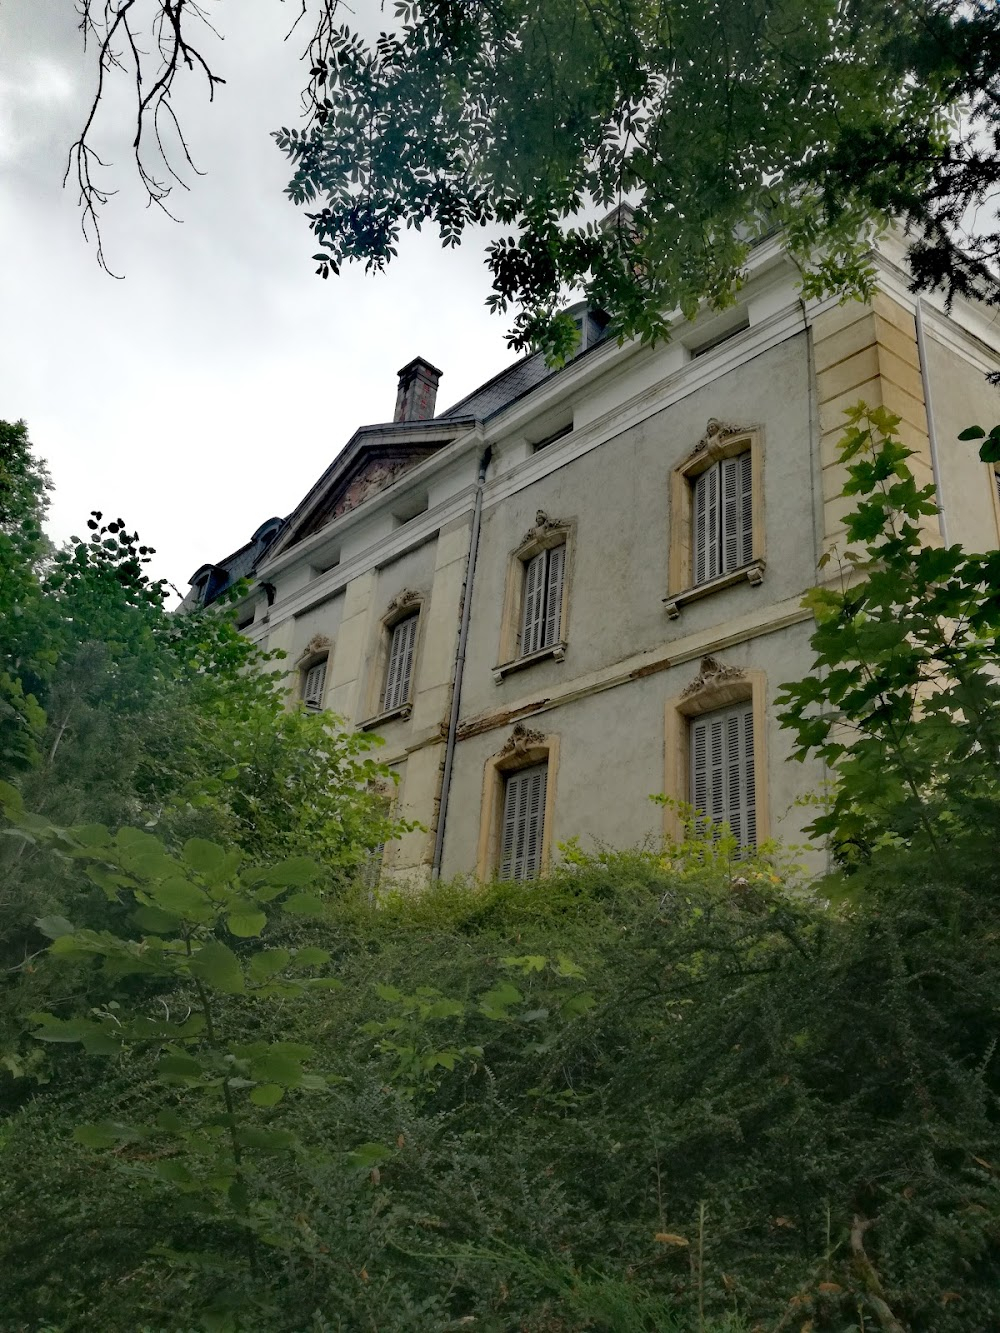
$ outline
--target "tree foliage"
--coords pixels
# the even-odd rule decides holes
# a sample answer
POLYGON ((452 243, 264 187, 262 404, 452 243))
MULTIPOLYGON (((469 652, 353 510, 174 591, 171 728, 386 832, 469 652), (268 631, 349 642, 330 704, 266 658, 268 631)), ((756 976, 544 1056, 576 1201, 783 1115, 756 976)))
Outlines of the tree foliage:
POLYGON ((1000 805, 1000 685, 996 675, 997 637, 1000 632, 1000 551, 969 555, 958 545, 945 548, 928 539, 926 521, 937 513, 933 485, 918 486, 906 461, 913 453, 896 438, 900 419, 885 410, 856 406, 840 450, 848 478, 843 493, 857 503, 845 520, 845 547, 839 555, 840 580, 815 589, 807 599, 816 617, 814 673, 784 688, 782 723, 795 731, 799 757, 816 752, 832 766, 836 776, 830 807, 813 822, 812 833, 832 838, 840 856, 850 861, 867 858, 879 842, 917 847, 935 858, 960 856, 989 859, 995 852, 995 814, 1000 805))
MULTIPOLYGON (((275 137, 294 167, 289 196, 308 208, 323 277, 354 259, 379 270, 394 256, 402 228, 431 224, 451 246, 471 227, 490 223, 512 229, 489 247, 494 307, 520 307, 512 342, 566 355, 574 333, 554 316, 569 287, 610 312, 619 333, 650 339, 666 334, 666 313, 733 299, 752 242, 780 226, 806 271, 806 291, 864 290, 866 229, 899 217, 912 232, 911 270, 915 286, 996 299, 1000 233, 986 203, 1000 182, 997 108, 1000 103, 1000 16, 991 0, 716 0, 709 4, 644 0, 397 0, 391 20, 373 42, 361 35, 370 13, 340 10, 338 0, 305 0, 299 17, 306 39, 305 127, 283 128, 275 137), (636 209, 606 228, 585 219, 624 201, 636 209)), ((184 160, 188 147, 170 106, 174 81, 186 72, 206 82, 210 96, 223 81, 197 31, 205 10, 155 0, 146 12, 128 0, 83 1, 81 27, 93 39, 101 74, 90 117, 72 155, 89 221, 106 198, 91 137, 105 77, 125 68, 137 88, 135 148, 141 179, 157 203, 169 194, 170 162, 152 165, 172 141, 184 160)))

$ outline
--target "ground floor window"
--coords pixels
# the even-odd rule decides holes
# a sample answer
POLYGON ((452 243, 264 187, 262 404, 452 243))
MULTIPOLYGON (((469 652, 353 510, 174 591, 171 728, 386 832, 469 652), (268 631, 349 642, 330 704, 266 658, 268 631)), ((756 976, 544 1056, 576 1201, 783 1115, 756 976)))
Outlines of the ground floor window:
POLYGON ((690 802, 710 826, 727 823, 741 847, 755 847, 757 842, 756 792, 755 787, 753 708, 749 702, 705 714, 692 719, 689 724, 689 742, 690 802))
POLYGON ((509 773, 505 779, 498 876, 503 880, 522 880, 534 878, 541 870, 545 806, 548 772, 547 762, 509 773))

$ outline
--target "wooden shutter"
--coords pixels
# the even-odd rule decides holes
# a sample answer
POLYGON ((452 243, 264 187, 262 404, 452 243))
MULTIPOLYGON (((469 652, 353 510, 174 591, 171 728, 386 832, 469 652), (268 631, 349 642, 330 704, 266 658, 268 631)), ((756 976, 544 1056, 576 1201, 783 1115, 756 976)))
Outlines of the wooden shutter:
POLYGON ((524 577, 522 627, 520 651, 522 656, 532 653, 542 646, 542 637, 544 629, 546 552, 542 552, 525 564, 524 577))
POLYGON ((751 455, 749 451, 732 458, 722 460, 720 465, 723 512, 722 527, 723 546, 721 572, 729 572, 748 564, 752 559, 752 470, 751 455))
POLYGON ((752 705, 748 704, 710 714, 692 721, 689 732, 691 784, 690 802, 708 824, 719 825, 726 821, 741 847, 756 846, 756 819, 752 705))
POLYGON ((327 664, 328 660, 324 659, 309 668, 304 677, 302 693, 303 702, 309 711, 319 711, 322 707, 323 696, 327 664))
POLYGON ((547 556, 545 610, 542 639, 538 647, 547 647, 559 642, 561 637, 561 624, 566 548, 565 543, 549 550, 547 556))
POLYGON ((402 706, 409 699, 417 624, 419 616, 415 615, 397 623, 392 632, 383 701, 383 712, 402 706))
POLYGON ((694 542, 693 547, 694 558, 693 583, 699 584, 716 577, 720 571, 720 529, 719 496, 720 472, 718 465, 714 465, 697 477, 694 484, 693 507, 694 542))
POLYGON ((532 878, 540 872, 547 777, 547 764, 540 764, 509 775, 505 785, 503 819, 501 831, 498 876, 503 880, 532 878))

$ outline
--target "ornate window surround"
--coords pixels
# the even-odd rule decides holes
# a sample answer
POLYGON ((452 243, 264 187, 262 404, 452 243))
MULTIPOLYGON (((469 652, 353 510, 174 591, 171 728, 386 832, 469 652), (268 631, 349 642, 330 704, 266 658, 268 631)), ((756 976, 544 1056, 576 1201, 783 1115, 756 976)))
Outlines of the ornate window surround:
POLYGON ((401 589, 388 605, 379 622, 373 656, 366 689, 364 717, 357 725, 363 730, 373 729, 391 720, 409 718, 412 711, 412 699, 422 645, 425 617, 422 612, 427 598, 424 593, 410 589, 401 589), (380 708, 385 682, 393 631, 398 623, 414 615, 418 616, 409 697, 401 704, 386 711, 380 708))
POLYGON ((518 547, 509 553, 502 613, 498 664, 492 668, 494 682, 499 685, 506 676, 542 660, 553 659, 560 662, 564 659, 568 642, 569 608, 572 581, 573 547, 576 523, 574 519, 552 519, 542 510, 537 510, 534 526, 527 531, 518 547), (519 655, 526 564, 544 550, 566 545, 566 557, 563 580, 559 635, 554 643, 529 654, 519 655))
POLYGON ((713 418, 708 421, 706 433, 693 452, 672 471, 670 481, 670 523, 668 565, 668 596, 662 600, 671 620, 679 616, 684 605, 724 588, 746 581, 755 586, 762 583, 766 565, 763 478, 764 454, 763 432, 759 426, 745 427, 719 421, 713 418), (752 545, 753 557, 750 563, 700 584, 693 583, 693 502, 694 482, 700 474, 723 459, 735 457, 749 450, 751 458, 752 545))
MULTIPOLYGON (((307 675, 310 669, 324 660, 327 664, 327 670, 323 688, 323 699, 330 687, 331 675, 329 668, 332 659, 333 643, 327 635, 317 634, 310 640, 295 664, 295 683, 294 696, 291 701, 297 703, 304 703, 303 692, 307 675)), ((324 704, 322 698, 317 711, 322 711, 324 704)))
MULTIPOLYGON (((711 655, 701 659, 699 672, 680 694, 667 700, 665 706, 665 759, 664 794, 675 802, 690 804, 690 756, 689 723, 692 718, 737 704, 751 702, 753 716, 754 776, 758 845, 770 838, 766 721, 767 682, 765 672, 726 666, 711 655)), ((664 808, 664 833, 669 839, 678 840, 683 836, 682 821, 676 807, 668 804, 664 808)))
POLYGON ((487 880, 496 873, 499 862, 499 843, 502 824, 506 775, 544 762, 548 766, 540 864, 540 874, 546 873, 550 861, 559 754, 559 737, 555 734, 543 734, 517 722, 501 749, 486 760, 484 775, 476 873, 479 880, 487 880))

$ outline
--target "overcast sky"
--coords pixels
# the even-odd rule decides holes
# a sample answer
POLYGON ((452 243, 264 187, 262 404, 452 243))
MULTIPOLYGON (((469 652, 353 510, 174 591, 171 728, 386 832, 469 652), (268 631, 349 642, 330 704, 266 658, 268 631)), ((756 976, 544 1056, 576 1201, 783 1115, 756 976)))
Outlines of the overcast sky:
MULTIPOLYGON (((66 154, 83 116, 94 72, 82 55, 72 0, 0 0, 0 418, 27 420, 36 451, 47 460, 55 485, 49 530, 58 541, 83 530, 91 508, 124 520, 158 550, 154 571, 184 588, 195 568, 240 546, 264 519, 290 510, 361 423, 392 419, 398 368, 419 353, 444 370, 439 406, 446 407, 510 361, 503 322, 483 307, 490 286, 479 232, 458 251, 444 251, 433 235, 408 236, 386 275, 367 275, 359 268, 323 283, 312 271, 313 242, 305 218, 282 194, 290 172, 268 131, 298 122, 299 44, 282 42, 299 0, 206 0, 225 41, 212 52, 227 81, 210 107, 194 85, 180 107, 197 165, 207 173, 170 197, 182 226, 147 208, 129 165, 125 89, 107 102, 98 143, 115 166, 106 179, 120 190, 102 217, 106 254, 123 281, 105 276, 81 234, 75 193, 61 186, 66 154)), ((364 28, 385 22, 377 0, 355 0, 353 9, 364 28)))

